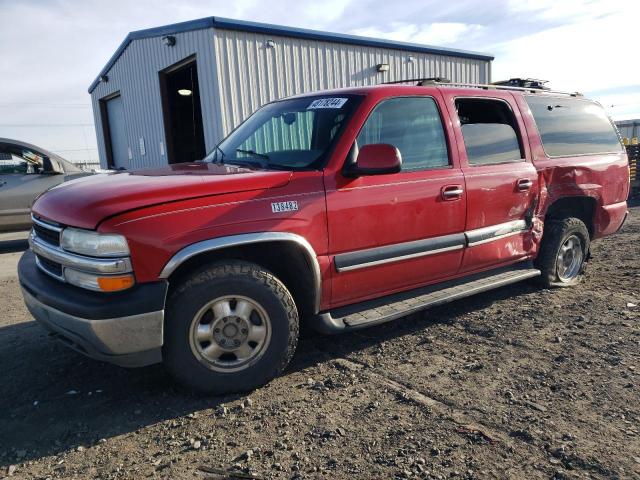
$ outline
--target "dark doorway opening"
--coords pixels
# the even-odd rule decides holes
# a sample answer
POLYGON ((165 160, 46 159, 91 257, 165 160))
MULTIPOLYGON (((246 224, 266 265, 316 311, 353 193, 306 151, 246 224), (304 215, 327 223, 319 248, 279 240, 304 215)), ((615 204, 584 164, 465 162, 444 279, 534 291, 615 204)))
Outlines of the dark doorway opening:
POLYGON ((197 69, 196 57, 191 57, 159 73, 162 97, 167 156, 169 163, 188 162, 202 159, 205 155, 204 135, 197 69))

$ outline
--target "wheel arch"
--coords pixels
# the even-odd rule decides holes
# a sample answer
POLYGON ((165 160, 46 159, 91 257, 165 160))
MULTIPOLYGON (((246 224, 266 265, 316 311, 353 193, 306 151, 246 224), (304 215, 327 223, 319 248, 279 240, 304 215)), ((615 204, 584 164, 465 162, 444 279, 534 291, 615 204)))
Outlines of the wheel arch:
POLYGON ((320 267, 314 249, 304 237, 289 232, 261 232, 220 237, 206 240, 186 246, 173 255, 160 273, 160 278, 167 279, 171 285, 203 264, 226 259, 240 259, 250 261, 268 269, 282 281, 291 292, 300 310, 312 314, 319 313, 322 288, 322 281, 320 267), (299 272, 303 270, 306 274, 301 277, 299 272))
POLYGON ((590 237, 593 238, 595 231, 595 216, 597 205, 597 200, 589 196, 569 196, 556 199, 547 209, 545 215, 545 220, 562 220, 569 217, 574 217, 583 221, 587 227, 590 237))

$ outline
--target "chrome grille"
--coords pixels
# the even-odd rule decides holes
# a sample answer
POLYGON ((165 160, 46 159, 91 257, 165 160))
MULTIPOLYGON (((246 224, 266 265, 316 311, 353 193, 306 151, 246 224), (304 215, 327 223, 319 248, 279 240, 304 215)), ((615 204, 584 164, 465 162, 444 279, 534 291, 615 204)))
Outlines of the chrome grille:
POLYGON ((62 265, 58 263, 49 260, 42 256, 36 255, 37 263, 38 266, 47 273, 48 273, 58 278, 62 278, 63 274, 62 265))
POLYGON ((53 246, 60 247, 60 235, 62 228, 55 225, 50 224, 39 219, 32 215, 33 226, 33 230, 36 237, 46 243, 53 246))

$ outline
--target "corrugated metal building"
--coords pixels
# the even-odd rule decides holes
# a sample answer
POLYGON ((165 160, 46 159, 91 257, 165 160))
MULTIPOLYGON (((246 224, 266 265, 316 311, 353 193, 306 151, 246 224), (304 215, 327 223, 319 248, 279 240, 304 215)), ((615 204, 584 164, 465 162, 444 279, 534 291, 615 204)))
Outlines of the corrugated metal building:
POLYGON ((323 89, 377 84, 381 82, 420 77, 443 77, 460 82, 487 83, 491 80, 491 55, 413 44, 211 17, 202 19, 130 33, 90 86, 101 164, 103 168, 135 168, 198 159, 213 148, 220 140, 261 105, 286 96, 323 89))
POLYGON ((622 137, 626 138, 630 141, 634 138, 640 138, 640 119, 636 119, 634 120, 615 121, 616 125, 622 137))

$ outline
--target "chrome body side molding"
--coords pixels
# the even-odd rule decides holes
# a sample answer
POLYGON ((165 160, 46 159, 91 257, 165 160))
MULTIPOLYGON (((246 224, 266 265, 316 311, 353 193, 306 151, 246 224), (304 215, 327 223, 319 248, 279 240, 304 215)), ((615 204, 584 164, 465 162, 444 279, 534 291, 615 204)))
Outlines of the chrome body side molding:
POLYGON ((396 244, 339 254, 334 257, 334 263, 338 272, 343 272, 398 261, 441 253, 464 248, 466 240, 464 234, 460 233, 427 239, 396 244))
POLYGON ((159 277, 166 280, 182 263, 193 257, 206 252, 218 250, 230 247, 270 242, 287 242, 295 244, 302 249, 312 270, 314 285, 314 313, 318 313, 320 307, 322 279, 319 265, 316 254, 313 248, 305 238, 299 235, 285 232, 260 232, 256 233, 241 234, 216 238, 195 243, 183 248, 174 255, 167 263, 164 267, 159 277))
POLYGON ((348 271, 394 262, 452 251, 483 244, 510 236, 522 233, 529 228, 525 220, 517 220, 472 230, 463 233, 440 236, 427 239, 401 243, 343 253, 335 255, 334 260, 336 271, 341 273, 348 271))
POLYGON ((513 235, 519 234, 527 230, 528 226, 525 220, 516 220, 508 222, 472 230, 465 232, 468 247, 471 247, 500 239, 513 235))

